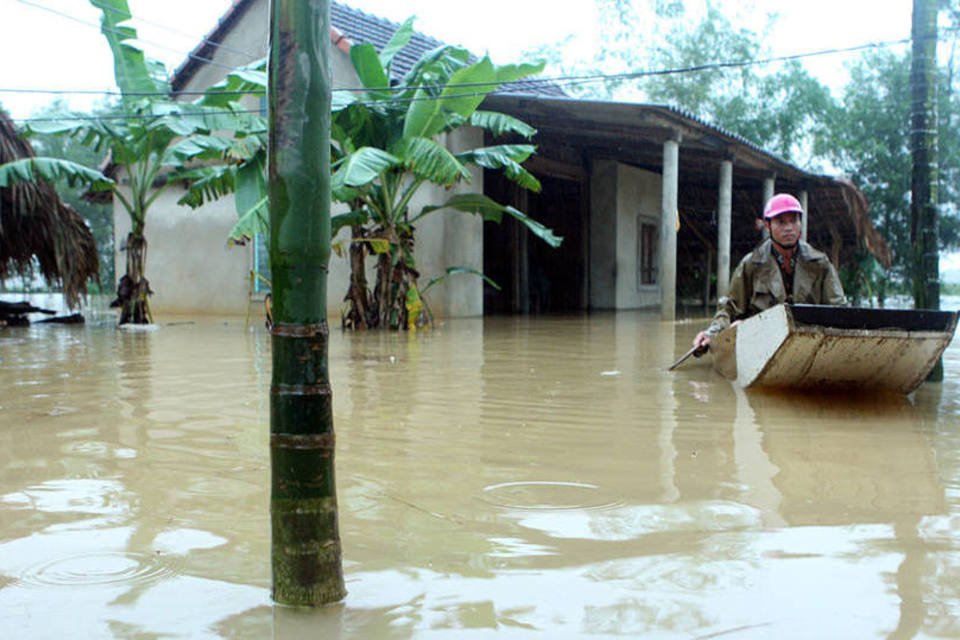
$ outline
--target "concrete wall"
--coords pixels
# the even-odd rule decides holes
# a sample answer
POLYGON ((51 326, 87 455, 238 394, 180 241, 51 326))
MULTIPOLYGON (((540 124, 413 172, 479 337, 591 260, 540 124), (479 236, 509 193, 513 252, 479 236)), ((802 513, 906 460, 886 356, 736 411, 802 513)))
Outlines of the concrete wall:
POLYGON ((590 261, 590 309, 633 309, 659 306, 660 294, 658 285, 641 285, 638 272, 640 223, 645 222, 660 226, 661 175, 620 164, 614 161, 605 160, 594 163, 591 179, 590 261))
MULTIPOLYGON (((155 316, 166 314, 247 314, 251 303, 249 274, 253 266, 253 246, 228 246, 227 237, 237 218, 233 196, 227 196, 195 210, 175 204, 183 191, 176 185, 160 196, 149 211, 145 231, 148 244, 146 275, 154 292, 151 303, 155 316)), ((416 257, 421 274, 420 287, 444 273, 447 266, 466 266, 482 272, 483 236, 480 217, 456 212, 438 211, 424 218, 416 227, 416 257)), ((257 2, 247 12, 216 51, 213 64, 204 65, 183 90, 200 91, 221 80, 230 68, 243 66, 267 54, 268 2, 257 2)), ((482 315, 482 281, 476 276, 456 275, 431 288, 426 300, 437 318, 482 315)), ((328 314, 338 319, 349 282, 349 259, 332 255, 328 280, 328 314)), ((454 192, 483 191, 482 171, 474 171, 472 181, 449 191, 425 184, 411 203, 411 215, 418 213, 423 205, 444 203, 454 192)), ((332 47, 333 88, 355 87, 360 85, 346 54, 332 47)), ((131 227, 128 216, 119 205, 115 205, 116 266, 118 277, 125 272, 126 254, 119 249, 131 227)), ((482 131, 469 129, 452 133, 446 143, 453 150, 482 145, 482 131)), ((349 241, 350 231, 344 228, 334 241, 349 241)), ((345 212, 346 206, 334 204, 332 214, 345 212)), ((373 287, 372 268, 367 274, 373 287)))
MULTIPOLYGON (((148 243, 146 267, 146 276, 154 293, 150 301, 155 317, 167 313, 212 314, 245 314, 248 308, 249 273, 251 269, 252 253, 249 247, 228 247, 227 236, 237 218, 233 198, 223 198, 196 210, 175 203, 183 194, 181 187, 173 186, 160 195, 150 208, 146 221, 145 234, 148 243)), ((131 227, 130 219, 118 203, 115 207, 116 274, 119 278, 126 272, 126 253, 122 250, 131 227)))
POLYGON ((660 305, 660 290, 658 284, 642 285, 639 278, 639 238, 641 222, 660 226, 661 191, 662 180, 660 175, 624 165, 618 165, 617 200, 617 228, 616 251, 617 258, 616 309, 627 309, 655 307, 660 305))

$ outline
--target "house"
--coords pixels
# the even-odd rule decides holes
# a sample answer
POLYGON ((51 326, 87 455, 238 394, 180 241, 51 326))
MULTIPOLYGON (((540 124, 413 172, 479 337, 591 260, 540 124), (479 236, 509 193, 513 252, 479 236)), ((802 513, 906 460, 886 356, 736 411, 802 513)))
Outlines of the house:
MULTIPOLYGON (((672 319, 679 303, 703 304, 724 293, 731 266, 758 241, 757 217, 766 198, 775 191, 791 191, 808 203, 804 232, 814 244, 827 250, 837 265, 850 260, 861 245, 888 264, 890 250, 868 220, 864 198, 852 183, 805 172, 745 140, 669 106, 574 100, 549 83, 525 82, 489 97, 483 107, 512 114, 536 127, 538 152, 526 165, 544 184, 539 195, 517 190, 495 173, 475 171, 471 182, 457 189, 481 192, 527 212, 566 239, 557 251, 529 238, 519 224, 483 225, 479 219, 452 212, 426 219, 417 228, 417 258, 424 283, 454 264, 482 271, 503 286, 498 292, 475 277, 456 276, 430 291, 429 304, 438 317, 460 317, 494 313, 578 312, 586 310, 659 308, 664 319, 672 319)), ((159 312, 245 313, 257 284, 248 276, 264 258, 258 247, 228 247, 225 239, 237 216, 230 197, 193 211, 176 205, 177 193, 155 204, 146 230, 151 246, 147 269, 155 294, 152 305, 159 312)), ((237 0, 173 76, 173 91, 188 94, 208 88, 233 68, 245 65, 266 55, 269 2, 265 0, 237 0)), ((386 43, 398 25, 338 3, 331 3, 334 90, 361 86, 349 62, 348 50, 353 42, 386 43)), ((348 280, 347 260, 333 256, 329 279, 329 314, 338 316, 348 280)), ((395 59, 394 70, 401 75, 424 52, 444 43, 419 33, 395 59)), ((445 144, 453 150, 484 133, 467 128, 448 135, 445 144)), ((426 186, 410 208, 443 201, 451 194, 426 186)), ((129 222, 117 215, 117 239, 126 235, 129 222)))

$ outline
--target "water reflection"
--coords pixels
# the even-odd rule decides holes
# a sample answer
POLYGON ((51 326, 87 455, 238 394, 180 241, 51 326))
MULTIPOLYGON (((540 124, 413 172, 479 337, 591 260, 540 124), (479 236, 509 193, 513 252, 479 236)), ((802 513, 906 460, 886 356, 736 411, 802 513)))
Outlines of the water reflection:
POLYGON ((623 635, 664 637, 959 636, 955 612, 960 483, 960 387, 950 372, 960 370, 960 351, 947 350, 947 382, 921 388, 912 398, 830 398, 744 392, 715 375, 703 359, 668 374, 664 368, 684 351, 699 324, 664 324, 655 315, 620 313, 577 318, 504 318, 447 322, 428 334, 333 334, 330 351, 347 601, 312 613, 272 607, 269 601, 267 423, 269 341, 262 329, 210 320, 171 325, 151 334, 129 334, 102 327, 16 329, 0 333, 0 524, 0 623, 25 637, 110 636, 352 638, 623 635), (47 603, 68 588, 71 600, 52 613, 47 603))

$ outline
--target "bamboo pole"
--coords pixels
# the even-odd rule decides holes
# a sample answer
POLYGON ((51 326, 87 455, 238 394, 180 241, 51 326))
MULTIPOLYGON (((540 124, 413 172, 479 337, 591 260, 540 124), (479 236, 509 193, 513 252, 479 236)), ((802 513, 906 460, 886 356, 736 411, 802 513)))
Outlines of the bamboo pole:
POLYGON ((335 443, 327 357, 326 291, 330 246, 330 117, 329 0, 271 0, 269 83, 269 154, 270 256, 273 303, 271 413, 271 502, 273 599, 280 604, 314 606, 337 601, 345 597, 334 472, 335 443))

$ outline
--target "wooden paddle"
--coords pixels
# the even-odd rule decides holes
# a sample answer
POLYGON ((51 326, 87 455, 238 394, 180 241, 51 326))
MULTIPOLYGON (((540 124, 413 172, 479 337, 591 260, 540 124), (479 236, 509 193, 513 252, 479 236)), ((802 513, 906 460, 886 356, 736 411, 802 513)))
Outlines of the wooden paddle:
POLYGON ((699 346, 694 346, 684 354, 668 368, 668 371, 672 371, 685 361, 692 356, 698 358, 700 357, 709 350, 709 345, 703 345, 699 346))

